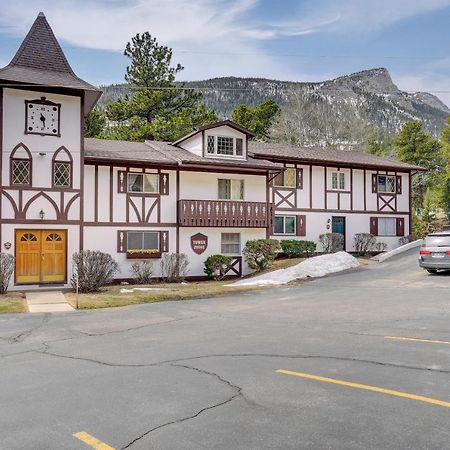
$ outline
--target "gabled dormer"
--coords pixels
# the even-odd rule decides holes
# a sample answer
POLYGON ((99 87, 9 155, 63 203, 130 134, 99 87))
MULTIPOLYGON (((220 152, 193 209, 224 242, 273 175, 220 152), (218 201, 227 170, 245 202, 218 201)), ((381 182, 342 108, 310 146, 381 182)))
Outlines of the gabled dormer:
POLYGON ((243 160, 247 160, 248 141, 256 135, 251 131, 230 120, 220 122, 202 127, 183 137, 173 143, 173 145, 180 147, 192 153, 205 158, 212 159, 243 160))

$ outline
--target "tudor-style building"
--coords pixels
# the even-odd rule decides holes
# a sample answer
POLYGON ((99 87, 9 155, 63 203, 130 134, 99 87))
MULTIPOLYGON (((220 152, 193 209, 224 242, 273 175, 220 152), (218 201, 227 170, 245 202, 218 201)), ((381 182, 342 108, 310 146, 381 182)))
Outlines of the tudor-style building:
MULTIPOLYGON (((137 258, 152 258, 157 263, 164 252, 186 253, 190 262, 190 276, 203 276, 203 261, 210 255, 220 253, 233 256, 234 262, 229 274, 240 275, 249 271, 242 259, 242 250, 247 240, 267 237, 317 240, 320 234, 333 231, 345 234, 345 249, 352 250, 354 233, 371 231, 391 248, 398 246, 398 238, 410 232, 410 179, 421 168, 361 153, 255 142, 253 133, 230 121, 203 127, 172 143, 150 141, 138 143, 83 138, 84 120, 102 93, 74 74, 42 12, 36 20, 11 63, 0 71, 0 251, 15 254, 16 262, 13 284, 17 286, 56 283, 66 285, 70 279, 72 254, 83 249, 100 250, 111 254, 120 264, 120 278, 129 278, 131 263, 137 258)), ((159 276, 159 264, 155 264, 155 276, 159 276)))

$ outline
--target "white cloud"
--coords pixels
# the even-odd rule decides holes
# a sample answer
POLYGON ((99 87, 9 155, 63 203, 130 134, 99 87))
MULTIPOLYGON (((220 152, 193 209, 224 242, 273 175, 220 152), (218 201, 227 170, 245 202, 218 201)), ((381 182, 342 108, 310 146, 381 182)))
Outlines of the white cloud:
MULTIPOLYGON (((326 78, 330 73, 322 75, 313 74, 308 62, 294 69, 290 58, 279 58, 266 52, 264 43, 285 36, 299 36, 322 32, 362 32, 377 31, 398 21, 450 5, 450 0, 305 0, 296 7, 282 11, 277 19, 261 19, 262 0, 32 0, 0 0, 0 32, 22 38, 40 10, 44 11, 55 33, 65 47, 69 46, 122 52, 125 45, 135 33, 146 31, 157 37, 158 42, 174 48, 174 61, 180 61, 187 68, 182 74, 183 79, 201 79, 217 76, 255 76, 308 81, 326 78)), ((408 89, 414 86, 413 90, 444 84, 446 79, 434 79, 431 73, 421 78, 413 76, 401 78, 408 89)))

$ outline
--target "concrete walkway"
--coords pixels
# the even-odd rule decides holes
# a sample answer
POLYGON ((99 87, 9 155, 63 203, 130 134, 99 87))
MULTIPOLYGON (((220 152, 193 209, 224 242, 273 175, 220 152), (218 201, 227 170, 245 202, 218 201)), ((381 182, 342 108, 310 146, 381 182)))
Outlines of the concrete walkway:
POLYGON ((60 291, 44 291, 40 292, 26 292, 26 298, 28 309, 30 313, 53 312, 59 312, 74 311, 74 309, 66 300, 64 294, 60 291))

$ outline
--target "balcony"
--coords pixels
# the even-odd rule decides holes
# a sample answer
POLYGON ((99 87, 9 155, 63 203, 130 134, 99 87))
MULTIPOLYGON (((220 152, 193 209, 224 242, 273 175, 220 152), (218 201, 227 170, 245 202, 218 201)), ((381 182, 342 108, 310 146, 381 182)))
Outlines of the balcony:
POLYGON ((193 227, 225 227, 248 228, 267 228, 272 227, 273 221, 274 209, 272 204, 268 205, 264 202, 225 201, 209 200, 179 200, 178 205, 179 217, 178 222, 180 226, 193 227))

